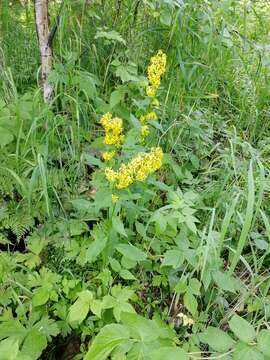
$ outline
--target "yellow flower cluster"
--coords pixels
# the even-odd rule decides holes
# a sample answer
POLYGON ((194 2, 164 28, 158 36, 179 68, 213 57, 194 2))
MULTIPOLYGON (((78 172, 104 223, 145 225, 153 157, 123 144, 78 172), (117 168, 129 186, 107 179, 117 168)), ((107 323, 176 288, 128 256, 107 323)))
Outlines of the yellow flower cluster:
POLYGON ((109 145, 114 145, 117 147, 121 146, 124 140, 123 129, 123 123, 122 119, 117 117, 113 118, 112 119, 112 114, 108 113, 102 116, 100 122, 103 127, 105 131, 105 133, 104 144, 109 145))
POLYGON ((114 151, 110 151, 104 152, 103 151, 102 156, 105 161, 108 161, 115 157, 116 153, 116 151, 112 150, 114 151))
POLYGON ((121 165, 118 171, 114 171, 113 169, 109 168, 105 168, 105 175, 108 181, 115 184, 117 189, 122 189, 126 188, 136 181, 144 181, 148 175, 154 172, 160 168, 162 164, 163 154, 162 150, 159 146, 155 148, 152 148, 150 153, 140 153, 128 163, 121 165))
POLYGON ((112 203, 114 204, 118 202, 119 198, 120 197, 114 194, 112 194, 112 203))
POLYGON ((141 139, 143 143, 145 139, 149 134, 150 132, 148 124, 147 126, 148 121, 153 120, 157 120, 157 114, 153 111, 150 112, 145 115, 143 115, 140 117, 141 127, 141 139))
POLYGON ((160 49, 157 54, 151 58, 150 64, 148 68, 148 79, 150 84, 147 88, 146 90, 147 96, 151 97, 155 96, 157 91, 160 86, 161 76, 165 73, 166 67, 166 54, 163 53, 160 49))
POLYGON ((142 125, 144 125, 148 123, 146 122, 153 120, 157 120, 157 114, 153 111, 150 112, 145 115, 143 115, 140 117, 140 121, 142 125))

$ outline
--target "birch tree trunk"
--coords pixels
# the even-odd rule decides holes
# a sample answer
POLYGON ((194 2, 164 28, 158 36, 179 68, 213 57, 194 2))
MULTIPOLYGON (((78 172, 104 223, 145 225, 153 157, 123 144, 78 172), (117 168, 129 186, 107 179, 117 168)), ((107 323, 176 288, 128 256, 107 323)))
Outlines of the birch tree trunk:
POLYGON ((48 0, 34 0, 35 8, 35 17, 37 33, 38 37, 39 47, 41 59, 41 78, 43 90, 43 94, 44 102, 49 103, 52 98, 53 93, 53 89, 52 85, 48 82, 48 77, 52 69, 52 48, 51 43, 49 39, 49 31, 48 8, 48 0))

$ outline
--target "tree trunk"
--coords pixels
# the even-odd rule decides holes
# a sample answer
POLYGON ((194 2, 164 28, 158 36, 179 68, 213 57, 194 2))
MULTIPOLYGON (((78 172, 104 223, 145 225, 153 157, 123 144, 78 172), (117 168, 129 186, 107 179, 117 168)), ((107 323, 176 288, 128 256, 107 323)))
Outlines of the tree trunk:
POLYGON ((49 40, 49 31, 48 8, 48 0, 35 0, 35 19, 39 45, 41 60, 41 78, 43 90, 43 94, 44 102, 49 103, 52 98, 53 93, 53 89, 52 85, 48 82, 48 77, 52 69, 52 48, 51 43, 49 40))

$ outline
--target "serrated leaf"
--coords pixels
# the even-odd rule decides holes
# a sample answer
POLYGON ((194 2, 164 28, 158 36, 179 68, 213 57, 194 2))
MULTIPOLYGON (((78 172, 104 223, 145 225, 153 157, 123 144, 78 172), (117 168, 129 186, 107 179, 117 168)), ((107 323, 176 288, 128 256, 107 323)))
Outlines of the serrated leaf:
POLYGON ((124 256, 134 261, 139 262, 145 260, 146 260, 147 257, 145 253, 136 247, 132 245, 128 244, 119 244, 116 248, 118 252, 119 252, 124 256))
POLYGON ((232 348, 232 347, 234 343, 233 339, 223 331, 217 328, 210 326, 204 332, 199 335, 200 341, 207 344, 214 350, 218 352, 225 352, 232 348))
POLYGON ((249 343, 253 341, 256 336, 256 333, 252 325, 247 321, 239 316, 235 314, 231 319, 229 322, 229 326, 233 333, 242 341, 246 343, 249 343))
POLYGON ((123 343, 129 339, 129 330, 126 326, 115 324, 111 324, 105 326, 99 333, 95 338, 89 350, 84 359, 85 360, 106 360, 115 348, 123 343))

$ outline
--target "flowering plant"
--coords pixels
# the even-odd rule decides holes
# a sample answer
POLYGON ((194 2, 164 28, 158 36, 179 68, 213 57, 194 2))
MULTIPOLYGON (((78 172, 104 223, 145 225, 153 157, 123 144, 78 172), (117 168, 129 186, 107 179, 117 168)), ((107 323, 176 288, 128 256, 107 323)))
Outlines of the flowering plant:
POLYGON ((128 188, 133 184, 137 182, 144 182, 150 174, 152 174, 162 167, 163 152, 160 146, 150 147, 146 139, 150 133, 149 122, 158 120, 158 115, 154 109, 159 104, 157 98, 157 93, 161 83, 161 77, 164 75, 166 67, 166 56, 160 49, 157 54, 151 58, 147 73, 148 75, 148 83, 144 92, 149 104, 147 111, 139 116, 139 131, 136 135, 135 143, 139 144, 144 147, 144 151, 139 151, 125 162, 120 162, 121 158, 125 157, 124 150, 126 138, 124 134, 124 124, 122 119, 118 117, 113 117, 112 113, 106 113, 101 117, 100 122, 104 131, 104 136, 103 143, 106 147, 106 151, 102 152, 102 157, 106 164, 106 167, 104 171, 106 179, 114 192, 118 190, 119 194, 112 193, 112 203, 116 203, 121 197, 120 191, 128 188))

